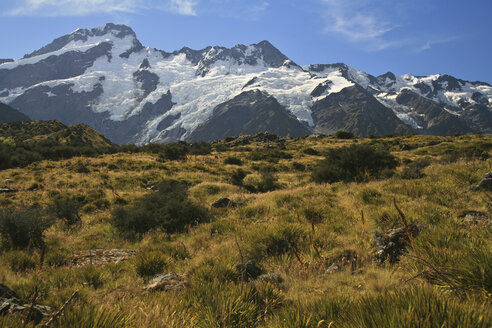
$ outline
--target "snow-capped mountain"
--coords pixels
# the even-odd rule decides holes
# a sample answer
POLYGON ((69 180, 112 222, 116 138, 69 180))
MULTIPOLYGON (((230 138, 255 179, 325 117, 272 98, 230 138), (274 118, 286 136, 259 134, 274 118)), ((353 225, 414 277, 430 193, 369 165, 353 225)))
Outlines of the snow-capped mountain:
POLYGON ((434 134, 447 134, 477 132, 492 133, 492 87, 486 83, 463 81, 447 75, 420 77, 409 75, 399 76, 389 73, 376 77, 343 64, 298 66, 267 41, 247 46, 238 45, 230 49, 216 46, 198 50, 186 48, 171 53, 143 46, 130 27, 110 23, 95 29, 79 29, 16 61, 0 60, 0 101, 18 109, 33 119, 43 120, 56 119, 66 124, 86 123, 118 143, 163 142, 181 140, 211 140, 240 133, 271 132, 294 136, 316 133, 332 133, 342 129, 362 135, 391 133, 395 131, 434 134))

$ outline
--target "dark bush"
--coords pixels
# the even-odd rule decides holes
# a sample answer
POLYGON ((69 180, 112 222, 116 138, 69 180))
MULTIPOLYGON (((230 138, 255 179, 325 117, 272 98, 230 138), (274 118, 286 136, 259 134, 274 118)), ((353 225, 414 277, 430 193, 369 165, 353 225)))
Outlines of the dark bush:
POLYGON ((52 203, 49 207, 49 211, 54 217, 63 221, 68 226, 72 226, 76 224, 82 222, 79 214, 82 204, 78 201, 70 197, 64 196, 59 196, 55 197, 52 203))
POLYGON ((431 162, 430 158, 426 157, 409 163, 404 168, 400 174, 401 179, 416 179, 425 177, 425 174, 423 173, 423 169, 428 166, 429 166, 431 162))
POLYGON ((238 169, 234 171, 233 172, 231 175, 231 183, 234 185, 238 186, 242 186, 243 185, 243 181, 247 174, 246 173, 246 172, 241 169, 238 169))
POLYGON ((341 130, 339 131, 337 131, 334 135, 335 138, 340 139, 354 139, 355 137, 355 135, 353 133, 341 130))
POLYGON ((224 164, 237 165, 239 166, 243 164, 242 160, 239 158, 231 156, 228 156, 228 157, 224 159, 224 164))
POLYGON ((4 245, 8 248, 13 249, 38 248, 42 248, 44 245, 44 231, 52 225, 52 220, 46 218, 40 209, 36 207, 22 207, 18 208, 11 208, 0 210, 0 232, 4 245))
POLYGON ((268 170, 262 170, 260 173, 260 180, 257 185, 256 188, 258 192, 263 192, 261 193, 272 191, 277 189, 280 187, 278 183, 278 177, 272 172, 268 170))
POLYGON ((170 143, 162 145, 161 148, 159 155, 159 159, 164 161, 167 160, 185 160, 187 155, 189 152, 189 146, 187 143, 183 142, 179 142, 175 143, 170 143))
POLYGON ((131 204, 116 208, 112 213, 111 220, 111 224, 120 232, 125 235, 130 236, 140 235, 148 231, 155 229, 161 229, 168 233, 182 232, 188 226, 208 220, 209 216, 208 212, 204 207, 194 204, 188 197, 188 188, 184 183, 174 180, 165 180, 157 185, 158 191, 149 193, 136 200, 131 204))
POLYGON ((206 142, 197 142, 190 145, 189 152, 191 155, 207 155, 211 153, 212 152, 212 148, 210 144, 206 142))
POLYGON ((381 176, 383 172, 388 175, 387 170, 393 170, 398 164, 397 159, 387 150, 379 146, 373 146, 366 144, 357 144, 328 150, 326 157, 314 170, 312 176, 314 181, 319 183, 343 181, 347 182, 354 181, 365 181, 375 177, 381 176))
POLYGON ((78 173, 84 173, 82 174, 90 173, 90 169, 87 166, 87 165, 80 161, 78 161, 74 166, 74 171, 78 173))
POLYGON ((249 158, 254 161, 265 160, 267 161, 276 163, 280 159, 291 159, 292 155, 283 151, 276 149, 260 149, 252 151, 249 155, 249 158))
POLYGON ((312 148, 307 148, 303 150, 303 153, 309 155, 319 155, 319 152, 316 150, 312 148))
POLYGON ((306 168, 304 164, 296 162, 293 162, 292 164, 292 168, 297 171, 304 171, 306 168))

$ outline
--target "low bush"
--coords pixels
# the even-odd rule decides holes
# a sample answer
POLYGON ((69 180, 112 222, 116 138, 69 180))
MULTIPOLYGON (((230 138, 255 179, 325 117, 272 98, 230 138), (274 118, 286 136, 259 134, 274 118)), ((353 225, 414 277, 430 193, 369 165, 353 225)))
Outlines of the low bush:
POLYGON ((316 150, 312 148, 307 148, 303 150, 303 153, 309 155, 319 155, 319 152, 316 150))
POLYGON ((162 145, 160 151, 159 155, 159 159, 163 161, 170 160, 185 160, 187 155, 189 152, 189 146, 187 143, 183 142, 178 142, 174 143, 169 143, 162 145))
POLYGON ((402 179, 416 179, 425 177, 425 175, 423 171, 423 169, 431 164, 431 162, 430 158, 426 157, 424 158, 418 159, 407 164, 399 175, 402 179))
POLYGON ((335 138, 340 139, 354 139, 355 137, 355 135, 353 133, 341 130, 338 130, 334 135, 335 138))
POLYGON ((366 144, 357 144, 334 149, 329 149, 326 156, 326 159, 319 163, 312 173, 313 180, 318 183, 331 183, 339 181, 349 182, 354 181, 366 181, 372 178, 376 178, 388 174, 385 170, 393 171, 398 164, 397 159, 387 150, 379 146, 373 146, 366 144))
POLYGON ((194 155, 207 155, 211 153, 212 151, 212 147, 209 143, 205 142, 198 142, 191 144, 191 146, 189 148, 189 154, 194 155))
POLYGON ((35 269, 39 261, 37 257, 32 254, 29 254, 24 251, 18 250, 16 251, 7 252, 4 256, 10 267, 12 271, 19 272, 24 272, 35 269))
POLYGON ((157 191, 151 192, 136 200, 133 203, 116 208, 112 213, 111 218, 111 224, 120 232, 125 235, 130 236, 140 235, 148 231, 155 229, 161 229, 167 233, 182 232, 188 226, 209 220, 209 212, 203 207, 192 202, 188 197, 188 188, 184 183, 174 180, 165 180, 157 185, 157 191))
POLYGON ((135 258, 135 269, 138 275, 142 277, 151 277, 155 275, 163 272, 164 267, 166 263, 164 256, 160 252, 153 250, 141 250, 135 258))
POLYGON ((224 159, 224 164, 237 165, 239 166, 243 164, 242 160, 239 158, 231 156, 228 156, 228 157, 224 159))
POLYGON ((247 174, 244 170, 240 169, 236 169, 238 170, 233 171, 231 175, 230 180, 232 184, 237 186, 241 186, 243 185, 243 181, 247 174))
POLYGON ((61 220, 68 226, 72 226, 76 224, 82 222, 79 214, 82 204, 78 201, 70 197, 64 196, 58 196, 53 199, 52 204, 48 207, 49 212, 56 218, 61 220))
POLYGON ((2 237, 3 245, 8 248, 12 249, 41 248, 44 246, 44 231, 52 225, 52 220, 46 217, 44 213, 37 207, 28 207, 24 206, 17 208, 9 208, 0 210, 0 234, 2 237))

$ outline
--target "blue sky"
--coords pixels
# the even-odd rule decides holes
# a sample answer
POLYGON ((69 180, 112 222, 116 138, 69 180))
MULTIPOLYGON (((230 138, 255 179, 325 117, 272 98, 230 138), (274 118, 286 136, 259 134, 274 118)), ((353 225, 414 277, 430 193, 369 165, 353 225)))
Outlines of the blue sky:
POLYGON ((294 61, 302 65, 309 64, 343 62, 374 75, 378 75, 390 71, 399 74, 411 73, 417 75, 446 73, 466 80, 492 82, 492 0, 486 0, 248 0, 8 0, 0 3, 0 36, 2 43, 0 58, 18 58, 43 46, 59 36, 69 33, 79 27, 90 28, 109 22, 127 24, 133 28, 144 45, 172 52, 186 45, 197 50, 209 45, 232 46, 239 43, 248 44, 268 40, 294 61))

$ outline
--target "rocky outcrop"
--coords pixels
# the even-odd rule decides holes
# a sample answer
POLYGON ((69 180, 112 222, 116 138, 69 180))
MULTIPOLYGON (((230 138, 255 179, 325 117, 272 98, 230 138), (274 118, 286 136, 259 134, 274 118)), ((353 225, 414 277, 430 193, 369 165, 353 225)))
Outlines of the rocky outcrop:
POLYGON ((187 284, 187 282, 184 275, 180 274, 173 273, 169 273, 165 274, 163 273, 155 276, 144 288, 144 290, 149 292, 156 291, 167 291, 180 289, 184 288, 187 284))
POLYGON ((0 284, 0 315, 7 315, 13 313, 19 312, 24 314, 27 316, 27 320, 31 320, 39 323, 45 316, 49 315, 52 311, 50 307, 37 304, 24 304, 20 299, 18 295, 12 290, 3 284, 0 284))

